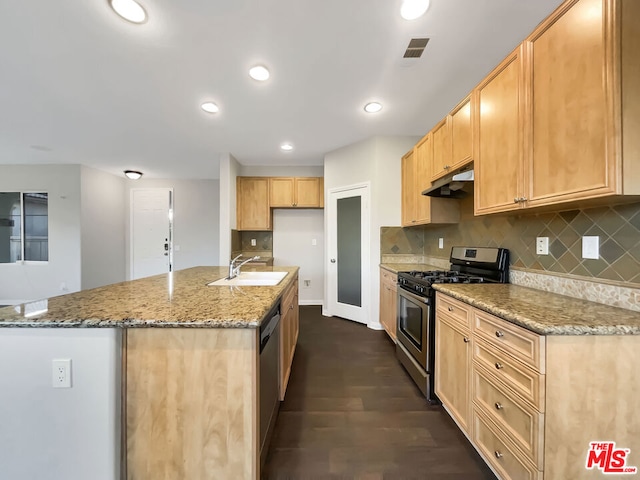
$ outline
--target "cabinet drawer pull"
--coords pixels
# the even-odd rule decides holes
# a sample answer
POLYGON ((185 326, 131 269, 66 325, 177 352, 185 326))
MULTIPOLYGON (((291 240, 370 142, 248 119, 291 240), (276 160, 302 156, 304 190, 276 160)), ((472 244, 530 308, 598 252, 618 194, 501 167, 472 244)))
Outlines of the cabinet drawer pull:
POLYGON ((470 339, 468 337, 464 337, 463 339, 464 343, 469 343, 470 339))
POLYGON ((294 306, 292 305, 290 305, 289 309, 292 310, 293 310, 294 306))
POLYGON ((499 451, 496 450, 494 453, 495 457, 498 459, 502 458, 503 456, 503 454, 499 451))
POLYGON ((495 403, 495 407, 498 411, 499 410, 503 409, 503 405, 501 403, 497 402, 495 403))
POLYGON ((454 308, 450 306, 448 308, 449 313, 450 312, 454 311, 454 308))
POLYGON ((499 330, 498 329, 495 333, 496 337, 500 338, 504 336, 504 332, 503 332, 499 330))
POLYGON ((503 368, 503 364, 502 364, 498 362, 495 363, 495 368, 498 369, 498 370, 503 368))

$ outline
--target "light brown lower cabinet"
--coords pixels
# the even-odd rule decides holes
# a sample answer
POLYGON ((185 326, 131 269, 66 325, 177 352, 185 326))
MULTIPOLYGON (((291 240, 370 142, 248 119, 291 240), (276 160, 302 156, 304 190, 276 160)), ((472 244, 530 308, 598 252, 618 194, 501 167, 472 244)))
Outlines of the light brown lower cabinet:
POLYGON ((281 305, 280 346, 280 400, 284 400, 296 346, 299 332, 299 321, 298 278, 296 278, 292 284, 283 295, 281 305))
POLYGON ((591 442, 615 441, 617 448, 629 449, 627 466, 640 466, 640 368, 640 335, 540 335, 438 292, 436 299, 436 392, 445 407, 480 454, 501 480, 535 480, 600 479, 604 473, 598 469, 586 470, 586 461, 591 442), (461 345, 464 341, 463 321, 468 311, 470 356, 461 345), (469 421, 465 423, 464 412, 469 412, 469 421), (465 410, 464 394, 470 410, 465 410))
POLYGON ((397 319, 397 274, 391 272, 383 268, 380 268, 380 322, 387 333, 395 343, 396 341, 397 319))

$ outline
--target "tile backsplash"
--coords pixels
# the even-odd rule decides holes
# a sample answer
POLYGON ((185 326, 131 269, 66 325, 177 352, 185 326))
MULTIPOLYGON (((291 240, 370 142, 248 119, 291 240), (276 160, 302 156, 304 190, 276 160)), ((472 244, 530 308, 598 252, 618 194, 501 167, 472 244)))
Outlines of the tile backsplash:
POLYGON ((463 204, 463 216, 459 224, 402 228, 398 227, 381 227, 381 255, 411 254, 447 259, 452 246, 496 246, 509 248, 511 257, 511 265, 537 271, 576 275, 627 283, 640 284, 640 203, 571 210, 561 212, 500 215, 474 217, 472 213, 472 199, 464 199, 463 204), (600 258, 596 260, 582 259, 582 236, 599 236, 600 258), (549 237, 549 255, 536 255, 536 237, 549 237), (444 238, 444 249, 438 248, 438 238, 444 238))

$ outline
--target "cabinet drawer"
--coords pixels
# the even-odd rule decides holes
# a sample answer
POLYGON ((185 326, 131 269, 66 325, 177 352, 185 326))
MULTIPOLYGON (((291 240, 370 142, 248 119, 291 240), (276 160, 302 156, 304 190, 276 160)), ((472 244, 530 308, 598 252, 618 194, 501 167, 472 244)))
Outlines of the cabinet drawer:
POLYGON ((470 328, 469 318, 470 319, 472 307, 464 303, 443 294, 437 292, 436 299, 436 314, 441 313, 445 314, 450 319, 454 320, 459 323, 467 329, 470 328))
POLYGON ((540 373, 545 373, 544 356, 545 338, 541 336, 487 313, 475 310, 474 313, 474 330, 477 335, 483 337, 491 344, 509 353, 524 363, 540 373))
POLYGON ((473 416, 473 437, 475 446, 485 459, 496 471, 503 480, 542 480, 542 472, 538 471, 523 455, 514 445, 501 434, 495 424, 485 416, 474 405, 473 416))
POLYGON ((545 377, 534 370, 520 363, 508 355, 493 347, 481 337, 476 335, 473 347, 473 355, 474 361, 491 371, 494 375, 527 400, 539 411, 544 412, 545 410, 544 400, 545 386, 545 377))
POLYGON ((500 426, 508 435, 510 439, 516 443, 534 464, 540 468, 542 464, 543 440, 542 433, 544 416, 510 392, 479 365, 474 363, 473 374, 473 399, 476 405, 480 409, 500 426))
POLYGON ((381 277, 385 283, 392 283, 395 285, 397 282, 397 274, 391 272, 381 267, 380 271, 381 277))

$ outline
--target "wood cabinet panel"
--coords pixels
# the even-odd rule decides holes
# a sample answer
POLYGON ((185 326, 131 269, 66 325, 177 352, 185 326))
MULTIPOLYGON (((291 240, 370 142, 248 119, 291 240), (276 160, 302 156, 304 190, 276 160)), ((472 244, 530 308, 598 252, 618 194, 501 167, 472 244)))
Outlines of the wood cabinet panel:
POLYGON ((451 168, 452 162, 452 154, 450 128, 450 122, 449 117, 446 117, 434 127, 431 132, 433 145, 432 170, 431 180, 433 181, 447 174, 451 168))
POLYGON ((470 329, 471 312, 472 308, 466 304, 450 297, 439 295, 436 300, 436 315, 441 314, 446 315, 450 320, 458 323, 460 327, 466 331, 470 329))
POLYGON ((281 302, 280 343, 280 401, 284 400, 287 386, 291 371, 292 363, 295 352, 299 331, 298 278, 296 277, 293 282, 283 294, 281 302))
POLYGON ((397 275, 380 267, 380 322, 387 333, 395 343, 396 342, 397 322, 397 275))
POLYGON ((269 179, 266 177, 237 177, 237 230, 254 230, 259 231, 272 229, 272 215, 269 203, 269 179))
POLYGON ((471 398, 470 393, 470 375, 471 363, 470 332, 466 329, 461 329, 458 323, 449 319, 442 313, 436 316, 435 361, 435 391, 440 400, 463 431, 470 433, 471 398))
POLYGON ((421 194, 423 189, 421 179, 430 170, 429 163, 431 148, 430 133, 420 141, 417 146, 404 155, 401 160, 402 178, 402 226, 412 226, 436 223, 440 224, 457 223, 460 218, 460 207, 459 200, 428 197, 421 194))
POLYGON ((522 203, 515 200, 522 197, 523 151, 522 121, 523 117, 521 95, 523 75, 522 49, 518 48, 501 63, 474 91, 479 106, 477 110, 476 133, 474 137, 475 159, 475 202, 474 207, 476 215, 521 208, 522 203))
POLYGON ((611 96, 606 90, 608 78, 604 77, 608 55, 605 35, 611 33, 604 17, 606 0, 580 0, 567 3, 565 8, 550 18, 527 39, 529 76, 527 84, 532 104, 530 110, 530 130, 531 140, 527 172, 529 205, 554 202, 565 196, 585 197, 615 192, 617 187, 615 172, 615 135, 612 123, 611 96))
POLYGON ((259 479, 259 452, 257 404, 258 338, 256 329, 141 328, 126 330, 126 451, 127 479, 193 478, 214 480, 218 478, 259 479))
POLYGON ((451 112, 451 133, 452 155, 451 161, 453 170, 473 161, 472 136, 472 98, 469 96, 451 112))
POLYGON ((270 195, 269 204, 271 208, 322 208, 324 192, 323 189, 323 178, 319 177, 268 177, 270 186, 270 195))

